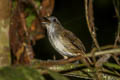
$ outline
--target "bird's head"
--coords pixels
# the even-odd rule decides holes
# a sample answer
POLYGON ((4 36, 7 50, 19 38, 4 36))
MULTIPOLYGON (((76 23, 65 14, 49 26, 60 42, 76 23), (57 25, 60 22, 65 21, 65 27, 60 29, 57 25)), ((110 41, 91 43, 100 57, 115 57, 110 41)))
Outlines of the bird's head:
POLYGON ((60 28, 57 26, 61 26, 61 24, 57 18, 53 16, 51 16, 43 18, 42 25, 46 27, 46 29, 48 29, 55 28, 53 29, 60 28))

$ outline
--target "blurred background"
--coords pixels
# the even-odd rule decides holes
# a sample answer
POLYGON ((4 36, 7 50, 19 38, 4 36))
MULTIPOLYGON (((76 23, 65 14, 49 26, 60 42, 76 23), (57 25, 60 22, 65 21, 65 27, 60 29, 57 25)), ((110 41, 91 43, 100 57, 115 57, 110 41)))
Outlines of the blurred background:
MULTIPOLYGON (((65 28, 71 31, 78 37, 79 37, 85 46, 86 48, 86 52, 89 52, 94 46, 91 36, 90 36, 86 22, 85 13, 84 0, 56 0, 55 3, 55 7, 53 12, 53 16, 55 16, 59 19, 61 23, 64 27, 65 28)), ((94 10, 94 16, 95 20, 94 20, 96 28, 97 34, 97 38, 100 45, 101 46, 112 44, 114 43, 115 35, 117 34, 115 34, 117 30, 117 18, 115 17, 115 13, 114 9, 113 2, 112 0, 93 0, 94 2, 94 6, 93 4, 94 10)), ((46 33, 46 37, 42 39, 37 41, 36 46, 35 44, 34 49, 36 53, 35 57, 40 59, 45 60, 53 59, 53 56, 56 56, 56 59, 60 59, 63 57, 57 53, 53 48, 49 42, 47 35, 46 33)))

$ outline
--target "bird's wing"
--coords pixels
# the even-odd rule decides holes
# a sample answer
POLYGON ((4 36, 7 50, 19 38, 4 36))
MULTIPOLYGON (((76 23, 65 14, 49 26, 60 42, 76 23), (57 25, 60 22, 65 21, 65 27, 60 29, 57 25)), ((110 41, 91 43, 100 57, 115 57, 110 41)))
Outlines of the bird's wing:
POLYGON ((62 39, 60 39, 62 43, 65 47, 69 49, 69 51, 77 54, 78 53, 82 51, 85 51, 85 47, 84 46, 80 40, 80 39, 76 37, 73 33, 67 30, 63 30, 65 31, 62 31, 61 36, 58 36, 62 39))

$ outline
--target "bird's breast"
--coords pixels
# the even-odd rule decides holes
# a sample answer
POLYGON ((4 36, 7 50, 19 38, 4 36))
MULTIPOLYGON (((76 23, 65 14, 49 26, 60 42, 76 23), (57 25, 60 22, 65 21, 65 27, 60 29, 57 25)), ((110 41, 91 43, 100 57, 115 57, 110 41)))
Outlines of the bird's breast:
POLYGON ((52 46, 54 47, 57 52, 64 56, 73 56, 73 54, 68 51, 68 50, 60 41, 59 35, 58 35, 54 33, 50 33, 48 34, 49 36, 49 40, 52 46))

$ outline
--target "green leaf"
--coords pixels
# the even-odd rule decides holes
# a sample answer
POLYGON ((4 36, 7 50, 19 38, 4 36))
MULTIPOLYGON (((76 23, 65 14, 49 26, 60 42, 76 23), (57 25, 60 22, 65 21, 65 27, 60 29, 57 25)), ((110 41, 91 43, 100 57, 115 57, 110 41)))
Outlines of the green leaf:
POLYGON ((40 7, 40 0, 37 0, 35 1, 39 9, 40 7))
POLYGON ((56 72, 49 70, 48 71, 49 75, 55 80, 70 80, 66 77, 65 77, 62 75, 56 72))
POLYGON ((0 70, 0 80, 45 80, 43 76, 36 70, 30 67, 20 66, 14 67, 10 66, 12 67, 5 67, 1 69, 0 70))
POLYGON ((31 14, 33 15, 28 16, 26 19, 26 23, 28 28, 31 27, 32 22, 35 18, 35 15, 31 14))

